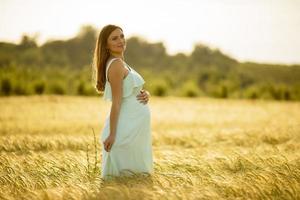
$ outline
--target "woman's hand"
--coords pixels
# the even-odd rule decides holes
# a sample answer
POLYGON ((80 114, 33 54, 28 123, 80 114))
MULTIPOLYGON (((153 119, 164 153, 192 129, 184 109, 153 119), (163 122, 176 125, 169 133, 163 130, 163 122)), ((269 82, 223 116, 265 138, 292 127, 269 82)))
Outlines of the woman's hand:
POLYGON ((148 103, 150 95, 151 94, 147 91, 143 89, 143 90, 140 91, 140 94, 137 95, 137 101, 138 99, 141 103, 145 104, 148 103))
POLYGON ((112 146, 115 140, 115 136, 111 134, 110 134, 103 143, 105 151, 108 152, 110 152, 112 146))

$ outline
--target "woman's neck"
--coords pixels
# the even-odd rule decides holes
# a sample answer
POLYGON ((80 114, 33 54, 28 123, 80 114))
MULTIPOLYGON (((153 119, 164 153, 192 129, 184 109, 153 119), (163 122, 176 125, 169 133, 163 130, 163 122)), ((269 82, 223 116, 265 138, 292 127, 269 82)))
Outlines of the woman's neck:
POLYGON ((124 60, 124 58, 123 54, 113 54, 113 52, 110 56, 113 58, 122 58, 120 59, 124 60))

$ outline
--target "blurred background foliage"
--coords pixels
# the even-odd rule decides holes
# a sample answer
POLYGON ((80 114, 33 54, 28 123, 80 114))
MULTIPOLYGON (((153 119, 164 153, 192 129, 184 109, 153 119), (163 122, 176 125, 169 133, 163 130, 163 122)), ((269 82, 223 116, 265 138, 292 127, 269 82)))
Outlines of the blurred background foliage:
MULTIPOLYGON (((168 55, 163 42, 151 43, 139 37, 127 38, 127 49, 125 53, 126 62, 141 74, 146 82, 145 87, 154 96, 184 96, 189 97, 206 96, 220 98, 241 98, 287 100, 300 100, 300 65, 267 64, 248 62, 240 62, 223 53, 218 49, 213 49, 203 44, 195 44, 193 51, 189 54, 179 53, 175 55, 168 55)), ((37 44, 35 37, 24 35, 19 44, 0 42, 0 92, 1 96, 14 95, 50 94, 71 95, 98 95, 94 88, 92 78, 92 64, 93 52, 98 32, 94 27, 87 25, 82 27, 75 37, 67 40, 50 40, 41 45, 37 44)))

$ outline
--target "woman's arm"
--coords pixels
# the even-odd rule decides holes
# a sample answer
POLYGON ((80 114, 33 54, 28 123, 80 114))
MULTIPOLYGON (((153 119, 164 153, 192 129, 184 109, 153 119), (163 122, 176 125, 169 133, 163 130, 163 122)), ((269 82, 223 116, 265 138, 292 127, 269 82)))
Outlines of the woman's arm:
POLYGON ((121 60, 117 59, 111 63, 111 65, 108 70, 108 78, 111 86, 112 96, 112 102, 110 116, 110 133, 108 137, 104 142, 104 147, 107 152, 109 152, 115 140, 117 126, 120 109, 121 108, 123 80, 124 74, 124 69, 123 64, 121 60))

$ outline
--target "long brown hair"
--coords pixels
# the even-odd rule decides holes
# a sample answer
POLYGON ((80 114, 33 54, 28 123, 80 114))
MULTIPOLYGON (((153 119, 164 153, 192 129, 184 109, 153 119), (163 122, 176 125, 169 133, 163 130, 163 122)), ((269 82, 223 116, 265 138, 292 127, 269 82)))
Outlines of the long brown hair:
POLYGON ((95 87, 97 92, 99 93, 103 91, 104 91, 105 84, 106 80, 106 63, 110 55, 110 54, 107 48, 107 41, 110 34, 116 29, 120 29, 123 31, 119 26, 109 24, 109 25, 104 26, 100 32, 96 42, 96 47, 95 45, 93 64, 94 73, 95 87))

